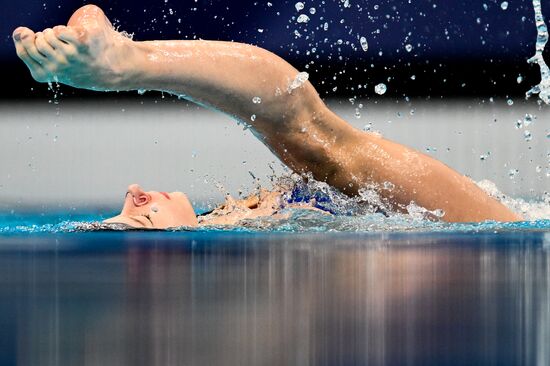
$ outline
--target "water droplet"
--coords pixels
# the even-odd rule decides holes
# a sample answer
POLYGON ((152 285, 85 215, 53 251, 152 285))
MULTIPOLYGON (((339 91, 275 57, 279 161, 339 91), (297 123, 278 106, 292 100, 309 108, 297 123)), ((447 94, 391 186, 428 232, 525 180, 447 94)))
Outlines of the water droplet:
POLYGON ((139 95, 143 95, 146 91, 146 89, 138 89, 137 91, 139 95))
POLYGON ((384 83, 380 83, 376 85, 374 90, 377 94, 382 95, 387 91, 387 88, 385 84, 384 83))
POLYGON ((405 47, 405 48, 407 52, 411 52, 413 48, 414 47, 410 44, 406 44, 405 47))
POLYGON ((538 165, 537 165, 535 169, 536 172, 538 173, 542 172, 542 166, 538 165))
POLYGON ((295 7, 297 11, 299 11, 303 10, 305 6, 303 2, 297 2, 296 4, 295 2, 295 7))
POLYGON ((360 44, 363 51, 366 52, 368 51, 368 42, 366 38, 364 37, 360 37, 360 44))
POLYGON ((535 117, 532 115, 528 113, 527 113, 524 118, 523 121, 524 126, 526 127, 530 125, 534 120, 535 117))
POLYGON ((532 136, 529 130, 525 130, 524 133, 524 138, 526 142, 527 140, 527 142, 532 140, 532 136))
POLYGON ((508 105, 511 106, 514 104, 513 100, 512 99, 508 99, 507 102, 508 105))
POLYGON ((298 88, 304 84, 308 79, 310 75, 306 72, 301 72, 296 75, 296 76, 294 80, 290 83, 287 89, 288 93, 290 94, 294 90, 298 88))
POLYGON ((312 6, 309 10, 309 13, 313 15, 316 13, 316 9, 313 7, 312 6))
POLYGON ((260 104, 261 102, 261 98, 257 96, 255 96, 254 98, 253 96, 252 102, 255 104, 260 104))
POLYGON ((359 119, 360 117, 361 119, 361 114, 358 107, 357 109, 356 107, 355 112, 355 118, 359 119))
POLYGON ((510 179, 514 179, 515 177, 519 172, 519 170, 517 169, 510 169, 508 172, 509 177, 510 179))
POLYGON ((327 31, 329 26, 328 22, 325 22, 323 25, 323 30, 326 31, 327 31))
POLYGON ((485 153, 487 154, 481 154, 480 156, 480 160, 483 161, 487 160, 490 155, 490 152, 485 153))
POLYGON ((517 83, 520 84, 523 80, 523 79, 522 75, 518 75, 517 79, 517 83))
POLYGON ((297 22, 300 23, 305 23, 309 22, 310 18, 306 15, 304 14, 300 14, 297 19, 297 22))
POLYGON ((508 6, 508 2, 507 1, 503 1, 501 4, 501 9, 503 10, 507 10, 508 6))

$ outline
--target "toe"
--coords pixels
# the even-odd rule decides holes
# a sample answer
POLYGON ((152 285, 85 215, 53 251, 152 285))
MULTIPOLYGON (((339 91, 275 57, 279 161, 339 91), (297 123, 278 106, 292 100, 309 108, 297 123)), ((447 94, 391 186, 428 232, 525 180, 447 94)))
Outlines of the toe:
POLYGON ((47 42, 42 32, 37 32, 36 35, 35 41, 35 45, 38 51, 48 59, 54 59, 56 55, 54 48, 47 42))
MULTIPOLYGON (((16 52, 18 56, 25 64, 28 68, 34 78, 38 81, 43 81, 39 80, 41 75, 44 75, 44 71, 41 65, 37 62, 28 54, 26 50, 23 46, 21 40, 16 40, 15 42, 16 52)), ((18 38, 14 34, 14 39, 18 38)))
POLYGON ((43 31, 43 35, 46 42, 54 49, 62 49, 65 44, 66 46, 66 43, 62 42, 55 34, 55 33, 52 28, 48 28, 43 31))
POLYGON ((32 30, 28 29, 20 33, 21 43, 27 53, 32 59, 40 64, 45 63, 46 59, 37 49, 35 43, 35 38, 36 38, 35 34, 32 30))
POLYGON ((12 37, 15 42, 17 42, 21 41, 21 36, 25 31, 29 31, 31 30, 25 27, 19 27, 15 29, 12 34, 12 37))
POLYGON ((23 46, 21 41, 17 41, 15 42, 16 52, 17 54, 20 59, 25 62, 25 63, 29 68, 39 66, 41 65, 32 58, 30 56, 26 50, 23 46))
POLYGON ((86 32, 82 27, 62 26, 57 26, 52 29, 56 37, 67 44, 71 44, 75 46, 80 48, 84 46, 83 40, 85 37, 86 32))

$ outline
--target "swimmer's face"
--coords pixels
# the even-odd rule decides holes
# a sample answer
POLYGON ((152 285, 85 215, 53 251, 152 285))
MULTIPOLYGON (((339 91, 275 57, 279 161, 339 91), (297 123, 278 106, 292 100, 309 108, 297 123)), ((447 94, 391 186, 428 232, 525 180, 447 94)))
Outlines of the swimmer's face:
POLYGON ((122 223, 137 228, 147 228, 162 229, 183 226, 197 226, 197 219, 191 204, 186 195, 180 192, 171 192, 171 193, 151 191, 146 192, 142 190, 140 186, 136 184, 132 184, 128 188, 125 198, 124 205, 120 214, 103 222, 108 223, 122 223))

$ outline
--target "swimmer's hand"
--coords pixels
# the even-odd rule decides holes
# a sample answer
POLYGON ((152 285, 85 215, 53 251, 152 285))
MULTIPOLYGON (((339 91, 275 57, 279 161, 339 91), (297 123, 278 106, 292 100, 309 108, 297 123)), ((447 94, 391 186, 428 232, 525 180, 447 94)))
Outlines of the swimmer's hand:
POLYGON ((35 33, 31 29, 24 27, 19 27, 12 33, 17 53, 29 69, 33 78, 39 82, 57 82, 76 87, 95 90, 118 90, 122 80, 126 76, 124 65, 128 63, 128 58, 131 53, 132 41, 128 38, 115 31, 109 21, 100 9, 94 6, 84 6, 75 12, 69 21, 68 26, 60 25, 35 33))

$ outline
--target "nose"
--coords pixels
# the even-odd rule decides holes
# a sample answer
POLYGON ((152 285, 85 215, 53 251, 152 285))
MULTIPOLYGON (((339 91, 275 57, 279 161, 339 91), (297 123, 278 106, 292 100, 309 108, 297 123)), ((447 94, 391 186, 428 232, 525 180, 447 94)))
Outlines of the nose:
POLYGON ((128 193, 132 194, 134 204, 139 207, 144 205, 148 203, 151 199, 150 195, 143 191, 141 187, 137 184, 132 184, 128 186, 128 193))

